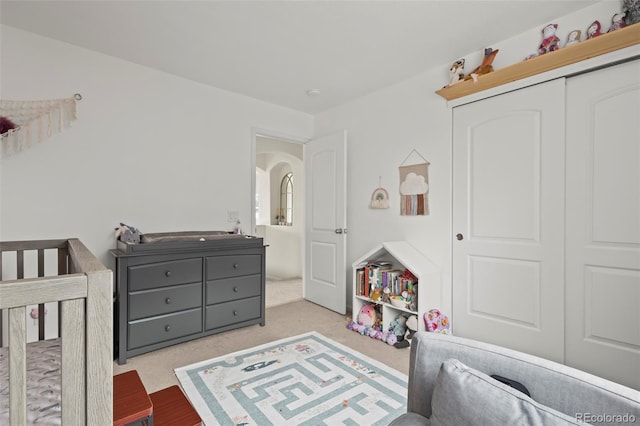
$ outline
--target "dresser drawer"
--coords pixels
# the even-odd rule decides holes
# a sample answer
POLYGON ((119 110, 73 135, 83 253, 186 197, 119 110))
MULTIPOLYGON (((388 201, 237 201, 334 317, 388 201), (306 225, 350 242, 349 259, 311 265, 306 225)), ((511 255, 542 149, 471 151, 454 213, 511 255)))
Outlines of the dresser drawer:
POLYGON ((261 317, 261 297, 254 297, 245 299, 212 305, 206 307, 206 329, 209 330, 261 317))
POLYGON ((262 282, 261 275, 251 275, 247 276, 230 278, 208 281, 206 284, 206 303, 207 305, 235 300, 260 295, 262 288, 262 282))
POLYGON ((128 348, 129 350, 197 333, 202 332, 202 308, 192 310, 174 313, 130 322, 128 326, 128 348))
POLYGON ((258 274, 262 273, 262 257, 259 255, 240 254, 236 255, 230 255, 211 257, 206 258, 206 279, 208 280, 258 274))
POLYGON ((144 290, 153 288, 170 286, 187 283, 202 282, 202 258, 194 258, 148 264, 136 266, 132 266, 128 268, 128 291, 144 290))
POLYGON ((133 320, 153 316, 195 308, 202 306, 202 287, 201 283, 195 283, 183 285, 129 293, 129 320, 133 320))

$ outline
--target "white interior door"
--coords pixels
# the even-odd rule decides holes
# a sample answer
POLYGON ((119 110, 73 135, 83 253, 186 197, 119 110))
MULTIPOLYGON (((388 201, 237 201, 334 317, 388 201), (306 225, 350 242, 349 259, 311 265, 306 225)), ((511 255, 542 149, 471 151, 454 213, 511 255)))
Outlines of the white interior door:
POLYGON ((640 61, 636 61, 593 72, 569 79, 567 85, 567 230, 566 278, 567 314, 566 359, 568 364, 640 390, 640 61))
POLYGON ((454 334, 497 344, 564 362, 564 281, 563 258, 564 222, 564 78, 459 107, 454 108, 453 151, 453 312, 452 325, 454 334))
POLYGON ((304 149, 305 191, 305 239, 304 298, 341 314, 346 314, 346 211, 347 207, 346 196, 346 130, 315 139, 305 144, 304 149))

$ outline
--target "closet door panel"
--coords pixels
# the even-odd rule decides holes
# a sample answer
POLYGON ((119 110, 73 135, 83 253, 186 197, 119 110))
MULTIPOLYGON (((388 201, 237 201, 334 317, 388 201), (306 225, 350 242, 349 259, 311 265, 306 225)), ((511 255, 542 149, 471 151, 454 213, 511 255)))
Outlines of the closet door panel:
POLYGON ((560 79, 463 106, 454 108, 453 155, 453 284, 453 314, 452 323, 454 334, 494 343, 560 361, 564 361, 564 299, 563 276, 564 194, 564 80, 560 79))
POLYGON ((640 61, 635 61, 568 79, 567 92, 567 214, 566 266, 567 270, 566 357, 567 364, 633 387, 640 390, 640 61))
POLYGON ((468 151, 470 167, 469 172, 469 206, 472 211, 470 231, 475 239, 486 239, 491 238, 527 241, 532 242, 539 240, 540 125, 541 117, 540 111, 520 111, 503 116, 496 117, 484 122, 478 122, 470 129, 468 151), (500 206, 511 206, 507 210, 500 206))

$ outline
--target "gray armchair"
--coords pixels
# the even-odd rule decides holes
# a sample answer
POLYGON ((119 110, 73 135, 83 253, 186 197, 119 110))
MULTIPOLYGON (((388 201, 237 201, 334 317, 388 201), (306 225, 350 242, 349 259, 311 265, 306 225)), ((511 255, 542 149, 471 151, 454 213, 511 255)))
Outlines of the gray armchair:
MULTIPOLYGON (((632 389, 573 368, 534 356, 493 345, 453 336, 418 331, 413 338, 411 346, 407 412, 392 422, 392 426, 421 425, 528 425, 579 424, 592 423, 600 425, 629 424, 640 424, 640 391, 632 389), (530 398, 520 391, 491 377, 497 375, 523 385, 530 394, 530 398)), ((640 374, 637 370, 628 374, 640 374)))

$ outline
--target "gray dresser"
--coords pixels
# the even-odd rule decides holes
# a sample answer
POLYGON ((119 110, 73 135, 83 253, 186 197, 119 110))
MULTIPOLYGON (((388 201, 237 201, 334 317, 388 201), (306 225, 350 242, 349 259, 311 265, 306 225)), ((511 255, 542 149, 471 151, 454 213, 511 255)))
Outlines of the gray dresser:
POLYGON ((129 357, 208 335, 254 324, 265 325, 265 247, 261 238, 236 235, 226 235, 208 238, 204 241, 175 239, 144 244, 118 244, 118 249, 111 252, 115 259, 116 293, 116 321, 115 330, 118 364, 124 364, 129 357))

